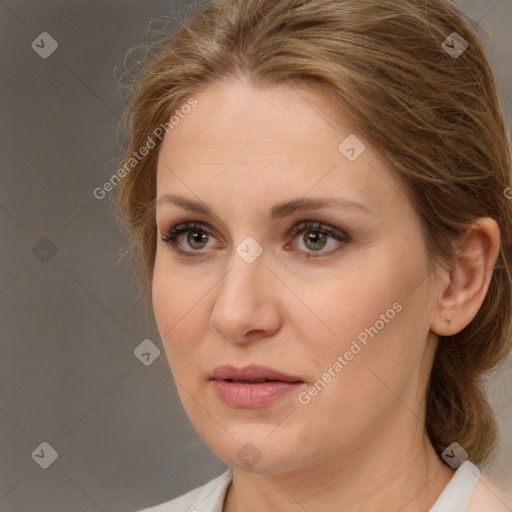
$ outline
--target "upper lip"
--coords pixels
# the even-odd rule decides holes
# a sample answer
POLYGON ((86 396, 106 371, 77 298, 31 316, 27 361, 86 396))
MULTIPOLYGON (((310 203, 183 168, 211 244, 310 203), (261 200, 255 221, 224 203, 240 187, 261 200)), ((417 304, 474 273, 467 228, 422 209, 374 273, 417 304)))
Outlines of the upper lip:
POLYGON ((225 365, 216 367, 211 374, 211 379, 218 380, 230 380, 249 381, 253 380, 255 381, 265 379, 273 381, 296 382, 303 382, 303 380, 298 377, 286 374, 268 367, 253 364, 242 368, 238 368, 232 365, 225 365))

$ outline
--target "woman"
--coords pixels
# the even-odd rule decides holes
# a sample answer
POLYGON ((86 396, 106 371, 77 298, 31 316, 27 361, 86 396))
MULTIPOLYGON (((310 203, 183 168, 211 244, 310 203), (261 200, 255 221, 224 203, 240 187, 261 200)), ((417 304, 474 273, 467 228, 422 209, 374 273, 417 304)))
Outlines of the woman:
POLYGON ((498 424, 481 388, 482 378, 505 359, 510 350, 512 218, 510 154, 506 127, 493 74, 481 45, 455 4, 440 0, 287 0, 223 0, 204 7, 158 49, 136 78, 126 116, 132 135, 126 155, 143 155, 118 185, 119 214, 129 231, 146 304, 153 312, 184 408, 203 440, 231 469, 203 486, 149 511, 396 511, 512 510, 512 500, 479 471, 492 460, 498 445, 498 424))

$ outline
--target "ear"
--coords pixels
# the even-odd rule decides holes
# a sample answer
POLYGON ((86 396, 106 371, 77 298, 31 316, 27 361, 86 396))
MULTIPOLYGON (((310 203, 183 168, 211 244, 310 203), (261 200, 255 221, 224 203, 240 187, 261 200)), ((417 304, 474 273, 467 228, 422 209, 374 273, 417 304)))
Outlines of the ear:
POLYGON ((473 320, 481 306, 487 293, 499 252, 500 242, 500 234, 499 227, 493 218, 479 218, 468 230, 457 245, 454 265, 451 269, 446 271, 445 279, 442 284, 440 296, 433 315, 430 329, 441 336, 449 336, 461 331, 473 320))

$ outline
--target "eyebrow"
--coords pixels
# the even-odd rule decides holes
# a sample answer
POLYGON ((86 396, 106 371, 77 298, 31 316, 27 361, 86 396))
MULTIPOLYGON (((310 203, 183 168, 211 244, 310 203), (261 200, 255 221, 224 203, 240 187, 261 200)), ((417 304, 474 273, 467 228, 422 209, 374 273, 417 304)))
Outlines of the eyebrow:
MULTIPOLYGON (((367 207, 359 203, 340 198, 311 197, 307 198, 303 197, 286 201, 273 206, 270 211, 270 218, 273 220, 281 219, 290 215, 297 211, 327 208, 341 209, 348 208, 355 208, 369 215, 374 215, 367 207)), ((220 218, 212 209, 208 204, 200 200, 194 200, 174 194, 164 194, 157 200, 156 205, 168 203, 176 205, 186 210, 197 213, 205 214, 220 220, 220 218)))

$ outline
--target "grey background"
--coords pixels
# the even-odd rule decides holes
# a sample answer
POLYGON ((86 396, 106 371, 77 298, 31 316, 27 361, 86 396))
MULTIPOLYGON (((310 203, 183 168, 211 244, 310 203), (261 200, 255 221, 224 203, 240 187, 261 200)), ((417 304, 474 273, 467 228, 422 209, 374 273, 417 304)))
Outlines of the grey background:
MULTIPOLYGON (((150 337, 127 258, 118 258, 123 241, 107 199, 97 201, 91 193, 117 170, 119 151, 116 132, 122 110, 121 96, 113 80, 114 66, 122 66, 126 49, 144 43, 149 20, 178 11, 186 2, 126 0, 50 1, 0 0, 1 65, 0 69, 1 169, 0 202, 0 325, 0 511, 132 511, 165 501, 218 475, 226 466, 210 452, 193 429, 181 406, 160 341, 153 339, 163 352, 150 366, 144 366, 132 353, 144 339, 150 337), (58 42, 58 49, 47 59, 42 59, 30 46, 40 33, 47 32, 58 42), (45 440, 58 452, 58 457, 48 469, 42 469, 30 455, 45 440), (46 257, 39 250, 48 250, 46 257)), ((512 0, 488 1, 462 0, 458 2, 483 28, 482 36, 494 66, 509 124, 512 117, 512 0)), ((503 444, 496 465, 512 475, 512 365, 509 361, 501 378, 490 387, 492 401, 502 425, 503 444)))

